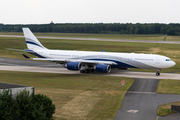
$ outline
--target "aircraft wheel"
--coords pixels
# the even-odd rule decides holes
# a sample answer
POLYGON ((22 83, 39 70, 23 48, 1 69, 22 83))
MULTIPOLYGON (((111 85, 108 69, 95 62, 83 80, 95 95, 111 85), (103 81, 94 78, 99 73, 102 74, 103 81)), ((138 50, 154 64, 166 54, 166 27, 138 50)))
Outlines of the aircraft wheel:
POLYGON ((161 74, 158 72, 157 71, 156 76, 159 76, 161 74))

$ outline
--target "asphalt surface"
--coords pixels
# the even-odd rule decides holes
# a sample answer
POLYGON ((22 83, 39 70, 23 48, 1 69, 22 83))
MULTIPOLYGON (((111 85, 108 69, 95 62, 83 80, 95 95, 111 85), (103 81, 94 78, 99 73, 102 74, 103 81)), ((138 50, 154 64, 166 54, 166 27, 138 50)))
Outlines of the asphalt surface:
MULTIPOLYGON (((118 110, 117 114, 114 119, 115 120, 167 120, 171 120, 172 117, 168 118, 170 116, 164 117, 157 117, 157 110, 159 105, 160 107, 161 103, 164 104, 172 102, 176 102, 176 100, 180 101, 180 95, 164 94, 156 94, 156 92, 159 80, 153 79, 135 79, 135 81, 134 83, 127 92, 123 100, 121 108, 118 110)), ((172 120, 179 120, 180 116, 176 115, 176 118, 172 120)))
MULTIPOLYGON (((55 64, 51 62, 34 61, 30 60, 24 60, 16 59, 6 58, 0 57, 0 70, 15 71, 31 72, 35 72, 52 73, 56 73, 73 74, 82 74, 78 71, 72 71, 68 70, 60 65, 61 64, 55 64)), ((154 73, 152 72, 135 72, 127 70, 112 69, 111 73, 107 74, 108 73, 102 73, 96 72, 90 73, 88 74, 94 75, 98 75, 115 76, 123 77, 138 78, 143 78, 160 79, 171 79, 180 80, 180 74, 166 73, 161 73, 160 77, 155 75, 156 69, 154 73)))
MULTIPOLYGON (((180 42, 176 41, 159 41, 145 40, 131 40, 117 39, 105 39, 91 38, 80 38, 66 37, 48 37, 40 36, 36 36, 37 38, 50 39, 62 39, 77 40, 84 40, 99 41, 110 41, 125 42, 135 42, 150 43, 159 43, 174 44, 180 44, 180 42)), ((0 37, 21 37, 21 38, 25 36, 15 35, 0 35, 0 37)))
POLYGON ((131 87, 129 88, 128 92, 132 92, 130 91, 134 92, 132 91, 139 92, 154 92, 155 93, 156 92, 159 81, 160 80, 148 79, 135 79, 135 81, 131 87))

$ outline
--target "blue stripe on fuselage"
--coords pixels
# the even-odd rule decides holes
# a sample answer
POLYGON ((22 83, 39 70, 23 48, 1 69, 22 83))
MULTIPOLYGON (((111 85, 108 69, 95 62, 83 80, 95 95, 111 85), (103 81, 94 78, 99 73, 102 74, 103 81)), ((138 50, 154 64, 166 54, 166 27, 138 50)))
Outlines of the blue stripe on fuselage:
POLYGON ((88 60, 92 60, 105 61, 111 61, 117 63, 117 65, 111 65, 112 68, 139 68, 122 62, 113 60, 101 59, 85 59, 88 60))

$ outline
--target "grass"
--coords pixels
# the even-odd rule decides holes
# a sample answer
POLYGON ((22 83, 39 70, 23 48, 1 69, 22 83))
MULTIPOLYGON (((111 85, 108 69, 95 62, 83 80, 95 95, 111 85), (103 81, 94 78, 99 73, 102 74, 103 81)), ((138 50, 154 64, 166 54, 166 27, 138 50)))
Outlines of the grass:
POLYGON ((175 103, 170 103, 160 106, 159 107, 157 113, 158 116, 166 116, 177 112, 173 111, 171 111, 171 105, 180 105, 180 102, 173 102, 175 103))
POLYGON ((19 72, 0 71, 1 76, 0 78, 0 82, 19 84, 24 85, 31 86, 35 83, 35 94, 44 94, 51 98, 53 102, 56 106, 56 110, 54 116, 54 120, 64 119, 62 120, 71 119, 79 119, 77 120, 86 119, 93 119, 91 120, 103 119, 105 120, 110 118, 113 119, 121 105, 121 103, 126 92, 122 92, 121 80, 125 80, 124 91, 127 91, 132 84, 134 80, 127 78, 115 77, 103 76, 81 75, 54 74, 41 73, 19 72))
MULTIPOLYGON (((128 52, 143 53, 149 53, 158 54, 170 57, 171 59, 177 63, 174 67, 162 70, 161 72, 174 72, 179 73, 180 71, 180 53, 179 44, 170 44, 150 43, 138 43, 124 42, 120 42, 100 41, 93 41, 67 40, 47 39, 39 39, 42 44, 46 47, 50 49, 59 49, 70 50, 89 51, 101 51, 101 49, 103 49, 108 52, 123 52, 130 53, 128 52)), ((3 57, 14 58, 23 59, 23 55, 22 57, 23 52, 19 52, 6 50, 6 48, 22 49, 26 49, 27 48, 26 45, 24 38, 16 38, 4 37, 0 37, 0 43, 1 41, 0 48, 0 56, 3 57)), ((134 69, 130 69, 130 70, 137 71, 151 71, 155 72, 156 70, 135 69, 134 69)))
POLYGON ((163 80, 159 81, 158 87, 156 92, 159 93, 174 94, 180 94, 180 81, 178 80, 171 80, 165 79, 167 80, 163 80))

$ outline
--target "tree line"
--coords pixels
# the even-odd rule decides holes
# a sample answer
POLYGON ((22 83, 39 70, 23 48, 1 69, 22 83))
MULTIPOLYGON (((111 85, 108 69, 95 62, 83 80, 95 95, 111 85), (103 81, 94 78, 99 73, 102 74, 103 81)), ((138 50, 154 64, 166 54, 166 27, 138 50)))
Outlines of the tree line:
POLYGON ((176 23, 178 24, 173 23, 167 24, 154 23, 150 24, 142 24, 138 23, 134 24, 130 23, 123 24, 119 23, 55 23, 57 24, 52 23, 50 24, 29 24, 25 25, 21 24, 17 24, 13 25, 9 24, 0 24, 0 32, 22 32, 22 27, 28 27, 34 32, 43 32, 62 33, 86 33, 105 34, 159 34, 176 35, 180 35, 180 24, 176 23))

